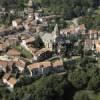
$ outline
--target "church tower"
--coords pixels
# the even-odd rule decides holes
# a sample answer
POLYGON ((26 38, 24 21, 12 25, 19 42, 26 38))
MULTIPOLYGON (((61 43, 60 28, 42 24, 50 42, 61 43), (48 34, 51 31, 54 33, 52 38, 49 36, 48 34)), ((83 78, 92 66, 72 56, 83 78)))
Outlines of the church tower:
POLYGON ((60 30, 58 24, 56 24, 52 33, 53 35, 54 43, 56 39, 60 34, 60 30))

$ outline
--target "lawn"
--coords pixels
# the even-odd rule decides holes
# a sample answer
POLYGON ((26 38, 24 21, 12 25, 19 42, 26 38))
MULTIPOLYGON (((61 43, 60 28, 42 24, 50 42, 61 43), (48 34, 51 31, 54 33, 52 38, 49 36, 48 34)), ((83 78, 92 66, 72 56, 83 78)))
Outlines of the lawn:
POLYGON ((24 48, 18 45, 16 47, 15 45, 11 47, 21 52, 22 56, 26 58, 32 58, 32 54, 24 48))
POLYGON ((22 48, 21 52, 24 57, 27 58, 32 58, 32 54, 24 48, 22 48))

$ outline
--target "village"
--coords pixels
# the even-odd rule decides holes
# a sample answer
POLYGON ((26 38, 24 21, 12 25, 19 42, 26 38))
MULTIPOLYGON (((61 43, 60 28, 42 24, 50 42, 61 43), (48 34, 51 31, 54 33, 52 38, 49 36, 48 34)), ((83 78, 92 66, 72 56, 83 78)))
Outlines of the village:
MULTIPOLYGON (((86 52, 91 51, 95 55, 99 55, 100 51, 100 31, 92 29, 91 30, 87 30, 86 26, 83 24, 79 25, 75 25, 73 24, 68 27, 61 29, 59 28, 59 24, 55 24, 54 28, 53 28, 52 32, 44 31, 48 26, 48 22, 49 20, 53 20, 59 18, 61 18, 61 16, 57 15, 48 16, 44 16, 43 17, 41 9, 36 12, 34 12, 33 6, 33 2, 34 1, 30 0, 29 1, 25 10, 26 15, 26 19, 24 20, 20 18, 16 19, 12 21, 12 26, 6 27, 0 27, 0 73, 2 77, 1 77, 3 84, 7 86, 8 87, 13 89, 16 85, 18 82, 20 85, 21 78, 25 77, 34 79, 40 77, 45 76, 56 73, 61 73, 65 72, 66 68, 65 70, 66 65, 64 64, 68 61, 65 59, 70 59, 74 57, 79 57, 85 54, 86 52), (80 47, 83 52, 79 53, 77 48, 80 47), (73 37, 72 39, 70 38, 73 37)), ((12 15, 15 12, 11 11, 12 15)))

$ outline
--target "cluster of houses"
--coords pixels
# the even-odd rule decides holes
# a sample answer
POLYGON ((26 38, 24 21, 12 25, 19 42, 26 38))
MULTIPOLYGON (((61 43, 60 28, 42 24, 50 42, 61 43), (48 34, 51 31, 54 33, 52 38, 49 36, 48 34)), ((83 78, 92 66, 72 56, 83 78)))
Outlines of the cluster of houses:
POLYGON ((52 57, 53 53, 53 42, 54 44, 57 40, 59 44, 55 44, 60 46, 61 45, 63 41, 63 39, 62 35, 60 40, 60 35, 58 27, 58 25, 56 25, 53 32, 50 34, 51 33, 47 33, 43 34, 43 35, 41 39, 43 41, 44 45, 42 48, 34 48, 34 43, 36 40, 36 38, 31 36, 30 34, 21 34, 19 37, 19 33, 18 35, 10 35, 6 36, 2 39, 1 40, 1 46, 0 48, 2 57, 1 55, 0 58, 0 70, 4 72, 5 73, 2 79, 3 79, 4 84, 6 84, 12 88, 16 85, 19 80, 18 78, 18 80, 14 77, 12 75, 13 72, 17 73, 16 72, 18 69, 19 73, 23 73, 27 72, 27 76, 33 77, 34 78, 40 76, 49 75, 47 74, 54 73, 62 72, 66 71, 64 69, 63 60, 61 59, 57 59, 53 61, 46 60, 52 57), (24 48, 29 52, 32 54, 32 58, 26 58, 22 57, 21 52, 12 46, 12 45, 16 46, 19 45, 24 48), (49 34, 50 35, 48 39, 46 39, 46 36, 44 36, 49 34), (30 62, 28 65, 27 62, 30 62), (20 37, 20 39, 18 38, 20 37), (58 40, 57 39, 58 37, 58 40))
POLYGON ((71 35, 76 35, 81 34, 85 36, 84 46, 84 50, 88 51, 89 50, 93 50, 97 53, 100 53, 100 31, 94 29, 88 30, 87 29, 84 24, 80 25, 77 26, 73 25, 72 25, 67 29, 65 29, 61 30, 61 33, 67 36, 67 37, 71 35))
POLYGON ((48 61, 37 62, 30 64, 26 66, 26 63, 21 60, 14 62, 0 61, 0 69, 4 70, 5 72, 5 73, 2 79, 4 84, 6 84, 12 88, 14 88, 16 86, 17 82, 21 81, 20 80, 15 78, 14 75, 13 77, 11 73, 14 69, 16 72, 15 68, 16 68, 21 72, 19 73, 23 73, 25 71, 27 72, 27 76, 30 76, 34 78, 42 76, 45 76, 52 73, 63 72, 65 71, 63 65, 63 61, 59 59, 60 60, 55 60, 54 62, 48 61), (12 63, 11 64, 11 65, 8 64, 12 63))
MULTIPOLYGON (((36 39, 35 37, 30 36, 30 34, 24 34, 20 36, 21 38, 19 42, 19 38, 18 40, 19 35, 11 35, 12 37, 7 38, 7 36, 6 35, 5 39, 0 42, 0 54, 1 52, 0 61, 0 70, 1 70, 5 73, 3 77, 2 77, 4 85, 5 84, 6 84, 12 88, 14 88, 19 80, 20 79, 16 79, 11 73, 15 70, 16 73, 16 69, 21 73, 25 73, 27 70, 27 75, 34 78, 40 76, 44 76, 49 74, 52 73, 64 72, 65 71, 64 66, 63 60, 61 59, 57 59, 53 61, 47 60, 53 56, 53 54, 55 46, 56 44, 57 54, 55 54, 60 56, 61 52, 61 48, 71 42, 65 39, 66 35, 66 33, 62 33, 59 29, 57 23, 56 25, 53 32, 51 33, 46 33, 41 35, 41 39, 44 44, 44 47, 40 48, 36 48, 34 47, 34 43, 36 39), (29 52, 32 54, 32 58, 23 58, 20 51, 19 51, 14 48, 9 48, 9 47, 14 44, 15 45, 19 45, 24 48, 29 52), (42 57, 44 59, 38 59, 42 57), (29 62, 31 63, 26 63, 29 62), (15 38, 13 37, 15 36, 15 38)), ((88 34, 89 34, 89 38, 84 41, 84 48, 87 50, 93 50, 95 49, 98 54, 100 51, 99 32, 98 32, 91 30, 88 34), (95 43, 95 47, 94 49, 94 45, 95 43)), ((87 36, 87 33, 85 33, 86 34, 87 36)))
POLYGON ((14 88, 20 79, 13 76, 12 73, 16 73, 17 69, 18 70, 20 74, 26 73, 27 71, 27 76, 35 78, 35 77, 49 75, 47 74, 54 73, 63 72, 65 71, 64 67, 64 63, 62 59, 56 59, 52 61, 48 59, 56 56, 62 56, 67 49, 66 49, 71 43, 72 42, 65 37, 67 37, 72 35, 76 35, 81 34, 87 36, 87 37, 84 42, 84 50, 95 50, 98 54, 100 51, 100 31, 94 30, 89 30, 88 32, 84 24, 76 26, 72 25, 66 29, 61 29, 60 31, 58 24, 55 25, 54 29, 51 33, 42 31, 41 29, 46 26, 47 26, 47 21, 50 20, 60 17, 62 16, 55 15, 42 17, 40 12, 34 12, 33 7, 33 1, 31 0, 29 0, 29 2, 25 11, 27 15, 27 19, 26 20, 18 19, 12 21, 12 26, 8 29, 1 29, 0 32, 0 71, 3 71, 4 73, 3 78, 2 76, 3 83, 12 88, 14 88), (21 48, 23 48, 31 54, 32 56, 31 58, 25 57, 22 56, 21 48), (4 35, 3 39, 2 36, 2 34, 9 31, 9 29, 12 30, 16 30, 16 34, 12 34, 4 35), (39 45, 39 48, 35 47, 35 45, 39 45), (35 34, 30 34, 30 33, 34 33, 35 34), (17 46, 17 50, 16 48, 17 46))
MULTIPOLYGON (((16 72, 18 69, 19 73, 23 73, 27 71, 28 73, 27 75, 34 78, 35 77, 41 76, 43 75, 47 75, 51 73, 56 73, 66 71, 64 70, 63 61, 60 59, 58 59, 52 62, 53 61, 46 60, 51 57, 52 57, 53 49, 53 43, 55 43, 58 36, 59 37, 60 37, 59 28, 58 30, 58 25, 56 25, 53 32, 50 34, 51 33, 47 33, 48 36, 48 34, 52 37, 47 39, 49 40, 46 41, 46 34, 43 34, 41 40, 43 41, 44 45, 44 47, 39 49, 40 48, 34 48, 34 43, 36 39, 37 38, 33 37, 29 34, 23 33, 19 35, 20 34, 14 35, 10 35, 6 36, 3 38, 1 38, 0 51, 1 49, 0 64, 0 70, 4 72, 5 73, 2 79, 3 79, 3 83, 6 84, 12 88, 16 85, 19 80, 20 79, 16 79, 12 74, 13 72, 17 73, 16 72), (19 45, 24 48, 33 55, 31 59, 25 58, 23 58, 20 51, 13 47, 12 45, 16 46, 19 45), (26 63, 30 61, 32 63, 28 64, 26 63), (38 59, 42 56, 43 59, 38 59), (20 40, 19 38, 20 36, 20 40), (45 57, 45 61, 44 59, 45 57)), ((63 42, 63 40, 58 40, 61 41, 63 42)), ((62 36, 61 38, 63 39, 62 36)))

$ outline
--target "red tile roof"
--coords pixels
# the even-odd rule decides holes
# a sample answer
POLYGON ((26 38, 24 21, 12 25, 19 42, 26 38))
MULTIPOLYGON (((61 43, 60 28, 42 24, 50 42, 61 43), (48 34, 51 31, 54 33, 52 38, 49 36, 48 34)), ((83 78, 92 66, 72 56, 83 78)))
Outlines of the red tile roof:
POLYGON ((8 81, 10 84, 14 85, 18 82, 17 81, 15 78, 11 77, 8 81))
POLYGON ((11 75, 10 73, 6 73, 3 77, 3 79, 4 79, 8 80, 11 75))
POLYGON ((12 49, 8 51, 7 54, 7 55, 12 56, 20 56, 21 53, 18 51, 14 49, 12 49))
POLYGON ((5 67, 3 68, 7 67, 8 63, 9 62, 0 60, 0 66, 5 67))
POLYGON ((61 60, 57 60, 52 63, 53 67, 56 67, 63 66, 63 61, 61 60))
POLYGON ((26 63, 24 61, 20 60, 15 62, 16 66, 19 66, 24 68, 26 63))
POLYGON ((42 67, 41 66, 45 68, 47 67, 51 67, 52 66, 50 61, 46 61, 42 62, 34 63, 28 66, 28 67, 30 70, 38 68, 42 67))

